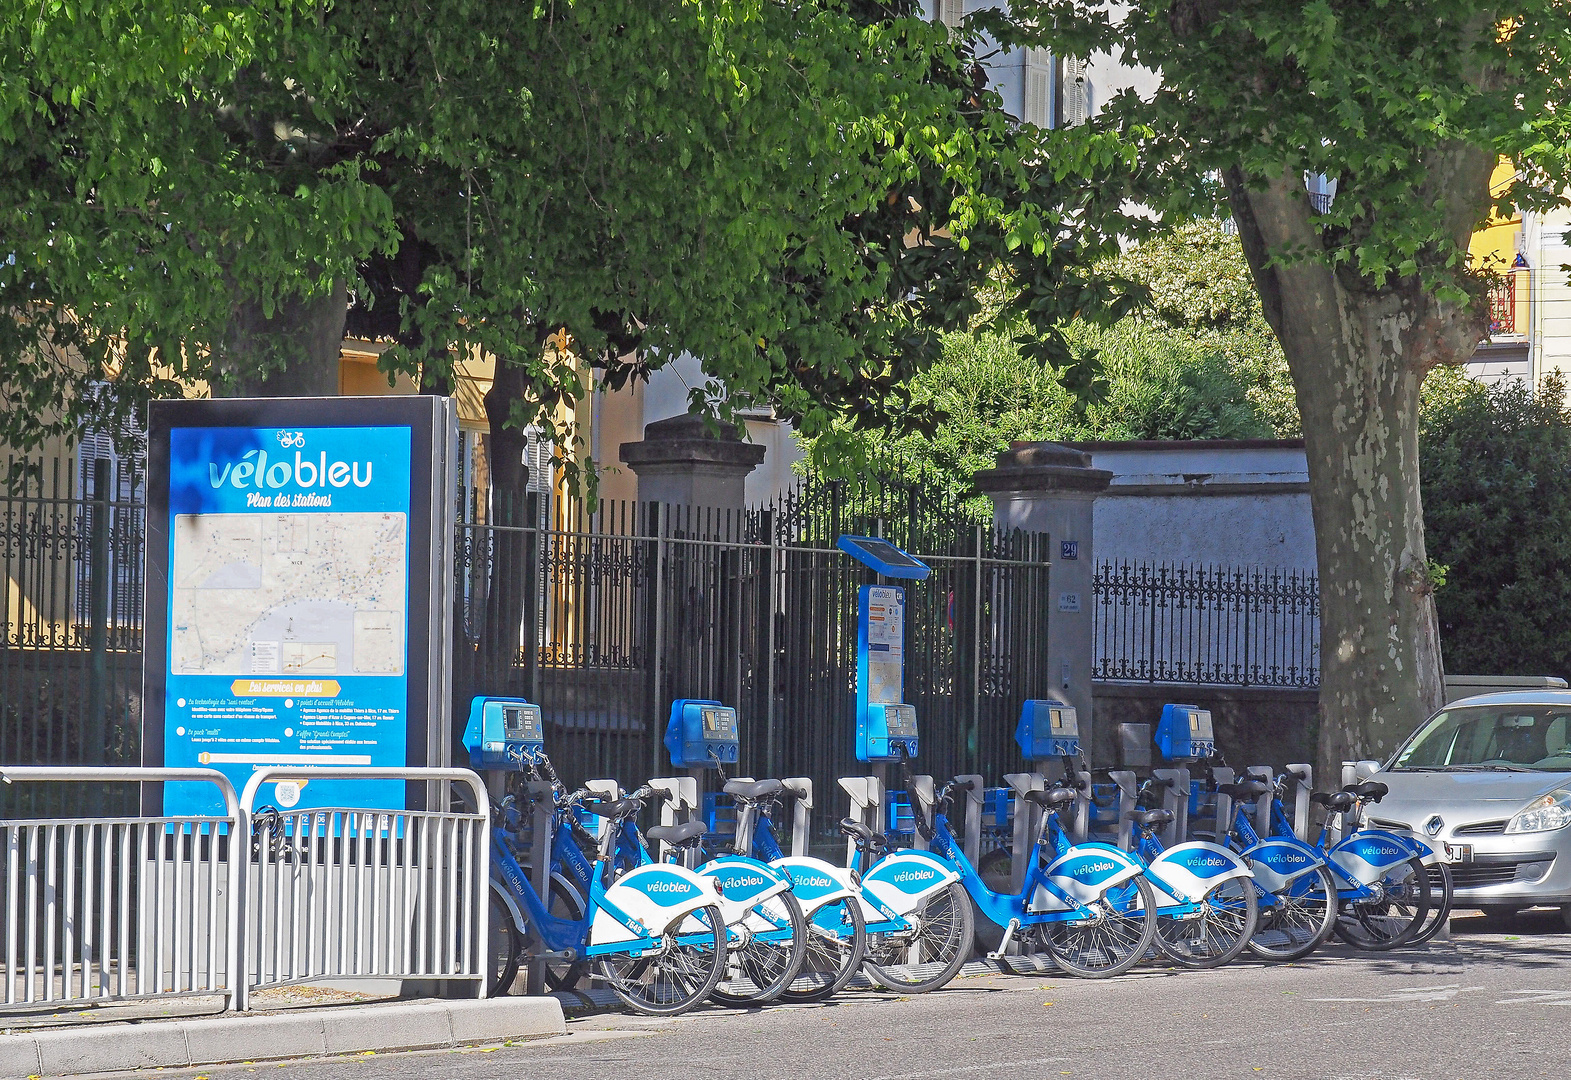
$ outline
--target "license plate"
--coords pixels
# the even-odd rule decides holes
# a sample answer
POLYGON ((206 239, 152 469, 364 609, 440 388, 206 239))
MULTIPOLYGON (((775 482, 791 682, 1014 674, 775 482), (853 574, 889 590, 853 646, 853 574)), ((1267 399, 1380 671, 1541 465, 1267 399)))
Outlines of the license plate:
POLYGON ((1446 852, 1450 861, 1454 863, 1471 863, 1473 859, 1473 845, 1467 845, 1445 844, 1446 852))

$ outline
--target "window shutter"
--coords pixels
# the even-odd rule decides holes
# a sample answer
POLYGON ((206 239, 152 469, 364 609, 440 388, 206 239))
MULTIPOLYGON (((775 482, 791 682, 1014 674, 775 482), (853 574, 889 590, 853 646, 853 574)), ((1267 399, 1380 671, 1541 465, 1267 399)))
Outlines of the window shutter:
POLYGON ((1051 126, 1051 92, 1052 58, 1048 50, 1027 47, 1026 52, 1024 86, 1023 121, 1045 128, 1051 126))
POLYGON ((1086 66, 1084 61, 1078 58, 1066 57, 1063 62, 1062 70, 1063 86, 1063 117, 1066 127, 1086 123, 1090 116, 1089 87, 1086 75, 1086 66))
POLYGON ((965 0, 938 0, 939 14, 940 21, 945 25, 952 28, 959 26, 965 14, 965 0))

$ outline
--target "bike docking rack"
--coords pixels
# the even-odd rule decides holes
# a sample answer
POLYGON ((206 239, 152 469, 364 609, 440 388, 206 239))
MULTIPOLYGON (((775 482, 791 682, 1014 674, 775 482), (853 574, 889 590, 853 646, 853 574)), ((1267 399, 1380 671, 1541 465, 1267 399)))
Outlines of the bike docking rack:
POLYGON ((375 779, 468 785, 478 807, 488 806, 482 780, 468 769, 265 767, 256 770, 240 795, 221 772, 202 768, 0 767, 5 782, 98 783, 200 783, 215 787, 224 809, 216 815, 0 821, 6 920, 0 1009, 41 1010, 140 1001, 221 996, 226 1010, 247 1010, 252 990, 326 980, 471 981, 483 992, 486 966, 484 916, 489 853, 485 813, 342 807, 283 811, 254 805, 264 784, 340 779, 375 779))

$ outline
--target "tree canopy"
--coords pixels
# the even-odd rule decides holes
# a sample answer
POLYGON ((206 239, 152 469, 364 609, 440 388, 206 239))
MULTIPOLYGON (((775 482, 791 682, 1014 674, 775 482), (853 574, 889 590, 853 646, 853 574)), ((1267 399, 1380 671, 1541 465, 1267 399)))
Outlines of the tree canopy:
POLYGON ((1499 4, 1469 0, 1136 0, 1016 0, 1008 10, 976 13, 1004 41, 1044 45, 1076 56, 1099 50, 1161 74, 1161 88, 1147 100, 1127 91, 1109 101, 1091 131, 1123 133, 1140 165, 1128 174, 1128 198, 1150 210, 1156 229, 1223 199, 1234 219, 1266 319, 1284 349, 1302 418, 1318 542, 1322 621, 1320 765, 1329 768, 1345 758, 1380 757, 1442 698, 1439 634, 1419 496, 1419 389, 1428 370, 1467 361, 1487 330, 1486 278, 1467 263, 1468 238, 1493 208, 1561 206, 1571 183, 1566 136, 1571 20, 1560 0, 1499 4), (1492 193, 1489 179, 1502 155, 1518 168, 1513 182, 1492 193), (1316 175, 1334 182, 1334 199, 1311 201, 1307 180, 1316 175))
POLYGON ((690 351, 710 377, 694 404, 720 410, 768 399, 811 433, 846 415, 865 425, 924 421, 907 406, 905 383, 939 354, 938 334, 975 318, 981 281, 1008 282, 995 316, 1035 327, 1028 346, 1039 360, 1074 363, 1054 328, 1072 312, 1118 311, 1119 289, 1088 271, 1112 238, 1087 227, 1112 189, 1085 174, 1124 167, 1115 137, 1076 144, 1076 169, 1046 155, 1041 133, 1010 120, 984 82, 970 41, 922 18, 910 0, 644 4, 589 0, 533 8, 459 0, 236 4, 166 0, 150 4, 65 2, 11 15, 0 28, 10 79, 0 105, 0 200, 4 201, 6 352, 0 363, 11 407, 2 433, 16 444, 37 437, 40 411, 71 423, 89 385, 106 380, 129 403, 198 379, 262 389, 290 385, 290 365, 349 326, 396 341, 381 362, 440 388, 455 357, 480 349, 499 358, 500 410, 516 427, 583 393, 584 359, 613 387, 690 351))

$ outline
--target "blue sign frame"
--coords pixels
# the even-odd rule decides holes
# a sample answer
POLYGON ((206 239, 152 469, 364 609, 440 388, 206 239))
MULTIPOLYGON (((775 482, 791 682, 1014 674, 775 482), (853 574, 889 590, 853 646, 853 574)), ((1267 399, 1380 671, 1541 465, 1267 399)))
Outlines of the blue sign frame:
MULTIPOLYGON (((416 766, 446 764, 451 733, 435 733, 447 711, 445 683, 434 666, 433 618, 445 617, 445 475, 452 416, 447 401, 435 397, 160 401, 150 405, 143 699, 143 764, 216 768, 241 788, 255 769, 267 766, 416 766)), ((403 809, 424 806, 426 786, 382 779, 277 783, 267 799, 286 810, 339 806, 403 809)), ((187 816, 220 812, 210 784, 144 784, 143 813, 187 816)))

